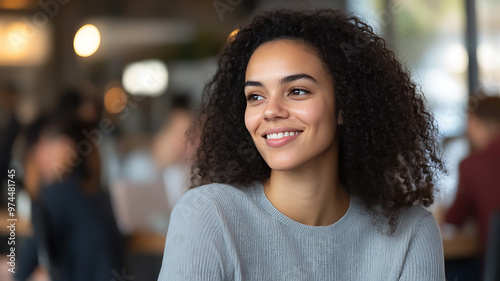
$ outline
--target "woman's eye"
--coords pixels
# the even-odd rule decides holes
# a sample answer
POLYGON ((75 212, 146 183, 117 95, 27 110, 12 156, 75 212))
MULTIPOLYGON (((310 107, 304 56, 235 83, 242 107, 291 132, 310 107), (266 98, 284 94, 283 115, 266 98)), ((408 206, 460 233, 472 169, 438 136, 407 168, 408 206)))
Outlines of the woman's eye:
POLYGON ((263 98, 262 96, 255 94, 251 94, 247 96, 247 101, 257 101, 263 98))
POLYGON ((290 92, 291 95, 302 95, 309 94, 310 92, 306 90, 297 88, 293 89, 291 89, 290 92))

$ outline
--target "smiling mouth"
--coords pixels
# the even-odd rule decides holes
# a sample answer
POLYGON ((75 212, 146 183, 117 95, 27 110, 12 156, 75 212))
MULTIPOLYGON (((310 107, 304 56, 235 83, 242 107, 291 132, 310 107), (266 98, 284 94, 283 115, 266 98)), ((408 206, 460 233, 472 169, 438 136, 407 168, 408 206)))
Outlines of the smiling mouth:
POLYGON ((297 135, 303 132, 304 131, 285 131, 287 132, 282 132, 269 134, 262 136, 266 139, 280 139, 286 137, 297 135))

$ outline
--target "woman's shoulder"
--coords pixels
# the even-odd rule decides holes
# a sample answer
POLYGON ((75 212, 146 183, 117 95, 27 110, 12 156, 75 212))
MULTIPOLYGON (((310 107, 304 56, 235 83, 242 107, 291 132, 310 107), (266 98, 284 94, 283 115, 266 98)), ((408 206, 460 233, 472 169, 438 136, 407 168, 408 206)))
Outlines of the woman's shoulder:
POLYGON ((405 207, 401 209, 397 218, 395 231, 393 234, 389 222, 389 218, 382 213, 380 207, 375 208, 379 213, 374 213, 369 210, 356 198, 352 198, 354 208, 358 212, 354 212, 360 216, 356 219, 361 223, 364 222, 363 225, 375 227, 377 233, 392 233, 391 237, 405 237, 413 235, 420 228, 432 229, 432 231, 439 230, 435 219, 432 213, 424 207, 415 205, 413 206, 405 207))
POLYGON ((253 185, 245 186, 239 186, 221 183, 210 183, 190 189, 181 197, 174 208, 179 208, 179 206, 195 206, 207 208, 215 208, 219 209, 224 208, 231 208, 242 205, 247 201, 251 200, 252 197, 250 196, 253 191, 253 185))
POLYGON ((412 206, 403 210, 400 215, 398 221, 398 229, 409 234, 413 235, 424 232, 428 234, 440 234, 439 228, 435 219, 433 215, 430 211, 425 208, 421 206, 412 206))
POLYGON ((433 215, 430 211, 425 208, 421 206, 410 206, 403 210, 401 214, 400 219, 406 222, 414 224, 420 224, 424 222, 433 221, 434 219, 433 215))

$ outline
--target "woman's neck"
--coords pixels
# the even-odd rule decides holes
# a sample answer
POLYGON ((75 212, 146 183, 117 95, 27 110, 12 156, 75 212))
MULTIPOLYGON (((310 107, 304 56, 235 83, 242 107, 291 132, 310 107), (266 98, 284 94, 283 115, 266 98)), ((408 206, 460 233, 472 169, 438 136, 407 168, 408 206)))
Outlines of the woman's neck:
POLYGON ((282 171, 272 170, 269 178, 263 182, 264 190, 267 197, 274 207, 287 216, 292 219, 303 224, 315 226, 330 225, 337 221, 346 213, 349 206, 349 195, 339 180, 338 165, 338 146, 335 144, 322 154, 306 163, 292 170, 282 171))

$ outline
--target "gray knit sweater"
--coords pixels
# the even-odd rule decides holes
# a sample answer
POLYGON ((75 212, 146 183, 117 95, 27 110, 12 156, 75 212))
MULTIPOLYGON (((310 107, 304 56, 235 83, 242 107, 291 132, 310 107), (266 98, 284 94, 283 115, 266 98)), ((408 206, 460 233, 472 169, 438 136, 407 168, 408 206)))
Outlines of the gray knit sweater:
POLYGON ((294 221, 277 210, 266 197, 262 184, 257 182, 247 187, 239 188, 223 184, 210 184, 189 190, 176 205, 172 213, 166 241, 162 267, 158 281, 176 280, 213 281, 222 280, 266 280, 315 280, 319 281, 332 280, 344 281, 355 280, 376 280, 441 281, 445 280, 442 244, 439 229, 431 213, 420 207, 411 207, 402 214, 398 229, 391 235, 386 234, 374 225, 370 217, 355 198, 351 198, 348 212, 336 223, 326 226, 310 226, 294 221))

